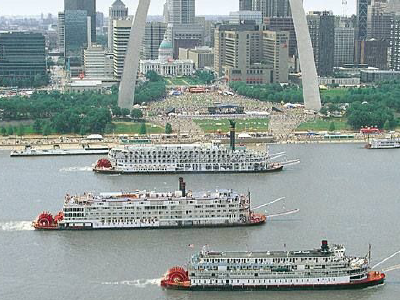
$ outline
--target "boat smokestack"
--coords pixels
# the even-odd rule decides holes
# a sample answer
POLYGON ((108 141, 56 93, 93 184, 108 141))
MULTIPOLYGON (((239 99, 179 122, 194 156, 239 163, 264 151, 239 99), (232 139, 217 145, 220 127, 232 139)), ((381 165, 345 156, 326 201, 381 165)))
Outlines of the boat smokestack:
POLYGON ((325 251, 324 252, 329 250, 328 242, 327 240, 323 240, 321 246, 321 251, 325 251))
POLYGON ((185 197, 186 195, 186 184, 181 176, 180 178, 179 176, 179 191, 183 192, 182 193, 182 197, 185 197))
POLYGON ((179 191, 182 191, 182 183, 184 182, 183 177, 179 177, 179 191))
POLYGON ((230 147, 233 152, 235 149, 235 132, 236 122, 232 121, 234 120, 229 120, 230 124, 230 147))
POLYGON ((181 191, 182 193, 182 197, 186 197, 186 183, 184 182, 182 182, 182 187, 181 191))

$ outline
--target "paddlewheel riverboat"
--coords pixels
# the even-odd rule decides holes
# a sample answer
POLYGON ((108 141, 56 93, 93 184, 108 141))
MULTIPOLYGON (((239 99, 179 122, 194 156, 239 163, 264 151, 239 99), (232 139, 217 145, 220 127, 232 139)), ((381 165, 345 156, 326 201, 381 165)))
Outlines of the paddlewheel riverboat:
POLYGON ((203 192, 186 191, 186 183, 180 178, 178 191, 173 192, 135 191, 131 192, 103 193, 97 195, 90 193, 74 196, 66 194, 64 201, 63 210, 54 217, 48 212, 41 213, 33 223, 34 228, 44 230, 67 229, 128 229, 161 228, 204 227, 235 226, 249 226, 260 225, 266 222, 266 215, 262 213, 256 213, 251 207, 250 195, 243 195, 229 189, 203 192))
POLYGON ((344 245, 336 245, 328 246, 328 241, 323 241, 322 246, 318 249, 302 251, 273 251, 251 252, 247 251, 227 252, 211 251, 204 247, 202 251, 192 256, 186 268, 176 267, 170 269, 161 281, 162 287, 169 289, 196 290, 260 290, 331 289, 359 289, 384 284, 385 274, 377 271, 371 271, 369 266, 370 256, 360 257, 354 257, 346 256, 344 245))

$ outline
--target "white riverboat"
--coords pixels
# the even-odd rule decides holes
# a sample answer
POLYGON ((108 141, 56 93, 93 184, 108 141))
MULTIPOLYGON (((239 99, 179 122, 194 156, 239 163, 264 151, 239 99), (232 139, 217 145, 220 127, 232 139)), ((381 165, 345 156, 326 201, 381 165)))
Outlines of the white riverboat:
POLYGON ((121 192, 113 193, 104 193, 96 195, 88 193, 78 196, 67 195, 64 201, 63 210, 54 217, 49 212, 42 212, 32 224, 37 229, 49 230, 66 229, 128 229, 161 228, 204 227, 260 225, 266 221, 266 215, 252 212, 250 201, 250 195, 242 195, 230 190, 217 190, 213 192, 198 192, 186 191, 186 185, 180 177, 179 185, 180 189, 174 192, 161 192, 137 191, 126 193, 121 192))
POLYGON ((382 139, 372 139, 371 142, 366 145, 366 148, 369 149, 393 149, 400 148, 400 139, 398 138, 386 138, 382 139))
POLYGON ((201 252, 193 255, 186 268, 178 267, 171 268, 160 283, 164 288, 190 290, 284 290, 307 289, 352 289, 363 288, 383 284, 386 274, 370 270, 369 263, 369 255, 362 257, 356 257, 346 256, 344 245, 336 245, 328 246, 327 241, 323 241, 320 249, 301 251, 235 251, 220 252, 208 250, 206 246, 201 252))
POLYGON ((297 164, 300 160, 283 161, 277 162, 274 160, 285 155, 284 152, 271 155, 267 146, 265 151, 258 151, 250 150, 243 146, 237 147, 235 143, 235 122, 231 121, 230 142, 229 146, 222 145, 220 141, 214 141, 210 143, 186 144, 172 144, 125 146, 111 149, 107 159, 99 159, 93 167, 93 171, 100 173, 137 174, 144 173, 150 174, 159 173, 163 174, 168 173, 244 173, 270 172, 279 171, 286 165, 297 164))
POLYGON ((49 149, 41 149, 35 148, 29 145, 26 145, 24 150, 15 150, 11 151, 10 156, 13 157, 20 157, 43 156, 58 156, 81 155, 98 155, 107 154, 109 151, 109 147, 105 146, 82 145, 82 148, 72 149, 63 149, 58 145, 53 145, 53 148, 49 149))

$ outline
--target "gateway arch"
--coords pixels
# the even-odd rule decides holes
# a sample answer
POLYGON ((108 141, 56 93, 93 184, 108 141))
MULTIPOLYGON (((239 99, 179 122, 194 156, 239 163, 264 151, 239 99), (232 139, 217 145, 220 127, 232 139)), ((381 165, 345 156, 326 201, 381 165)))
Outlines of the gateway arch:
MULTIPOLYGON (((317 111, 321 110, 321 101, 320 97, 317 73, 314 58, 313 50, 307 22, 302 0, 290 0, 291 10, 297 38, 300 63, 302 69, 303 89, 303 96, 306 109, 317 111)), ((124 68, 120 86, 118 103, 119 107, 124 108, 131 109, 134 103, 134 96, 140 57, 140 46, 142 42, 145 31, 146 20, 150 4, 150 0, 139 0, 139 3, 131 30, 124 64, 124 68)))
POLYGON ((131 109, 134 103, 134 95, 135 91, 140 58, 140 50, 145 31, 146 21, 150 4, 150 0, 139 0, 138 6, 133 23, 131 28, 129 41, 125 57, 123 72, 119 90, 118 106, 121 108, 131 109))
POLYGON ((321 102, 319 88, 318 79, 311 40, 305 12, 302 0, 290 0, 291 11, 296 33, 298 46, 300 65, 302 73, 303 93, 305 108, 310 110, 319 111, 321 108, 321 102))

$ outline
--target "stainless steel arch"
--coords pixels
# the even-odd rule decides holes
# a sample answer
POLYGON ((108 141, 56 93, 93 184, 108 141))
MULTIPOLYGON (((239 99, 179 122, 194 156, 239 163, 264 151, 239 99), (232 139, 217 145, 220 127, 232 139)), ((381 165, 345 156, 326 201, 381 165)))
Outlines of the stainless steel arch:
POLYGON ((302 0, 290 0, 292 15, 296 33, 298 46, 300 65, 302 72, 303 93, 305 108, 310 110, 319 111, 321 108, 321 103, 318 80, 312 45, 308 26, 305 12, 302 0))
POLYGON ((139 0, 139 2, 134 21, 131 28, 129 41, 125 57, 124 66, 119 92, 118 104, 120 108, 124 108, 131 109, 134 103, 134 99, 140 56, 140 49, 145 31, 146 21, 150 4, 150 0, 139 0))

